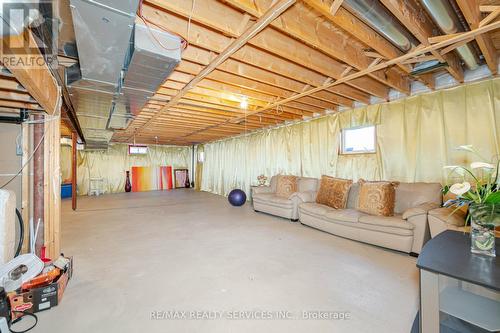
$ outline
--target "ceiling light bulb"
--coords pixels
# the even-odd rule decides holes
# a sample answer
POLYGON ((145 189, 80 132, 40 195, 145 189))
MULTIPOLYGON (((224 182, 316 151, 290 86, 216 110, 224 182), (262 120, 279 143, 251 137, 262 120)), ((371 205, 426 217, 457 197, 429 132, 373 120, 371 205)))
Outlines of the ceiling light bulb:
POLYGON ((240 103, 240 107, 243 109, 247 109, 248 105, 248 101, 245 99, 243 99, 240 103))

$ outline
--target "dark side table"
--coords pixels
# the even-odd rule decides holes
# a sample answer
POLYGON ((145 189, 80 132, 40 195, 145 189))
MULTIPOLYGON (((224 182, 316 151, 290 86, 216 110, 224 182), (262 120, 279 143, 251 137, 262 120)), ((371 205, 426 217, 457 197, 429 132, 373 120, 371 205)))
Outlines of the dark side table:
MULTIPOLYGON (((420 310, 416 318, 411 333, 486 332, 495 332, 500 331, 500 258, 474 254, 470 253, 470 234, 448 230, 438 235, 426 243, 418 258, 417 264, 420 274, 420 310)), ((496 238, 497 253, 500 253, 500 239, 496 238)))

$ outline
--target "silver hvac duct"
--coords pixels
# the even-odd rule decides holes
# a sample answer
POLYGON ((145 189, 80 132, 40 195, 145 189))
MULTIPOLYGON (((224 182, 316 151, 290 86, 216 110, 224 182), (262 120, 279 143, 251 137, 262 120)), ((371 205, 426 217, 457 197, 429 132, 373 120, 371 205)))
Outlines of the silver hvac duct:
MULTIPOLYGON (((458 17, 448 0, 420 0, 435 22, 445 34, 451 34, 460 32, 460 22, 458 17)), ((472 70, 478 68, 478 63, 474 54, 470 46, 467 44, 456 49, 456 50, 468 68, 472 70)))
POLYGON ((386 38, 403 51, 406 52, 410 50, 412 46, 417 44, 414 38, 387 10, 378 0, 344 0, 343 5, 345 8, 379 32, 386 38))

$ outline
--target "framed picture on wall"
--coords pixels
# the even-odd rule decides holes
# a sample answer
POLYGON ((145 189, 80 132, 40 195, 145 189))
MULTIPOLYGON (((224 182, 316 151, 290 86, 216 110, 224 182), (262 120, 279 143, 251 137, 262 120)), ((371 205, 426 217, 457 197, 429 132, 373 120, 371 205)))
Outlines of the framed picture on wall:
POLYGON ((188 179, 188 169, 174 169, 174 180, 175 188, 185 188, 186 186, 186 182, 188 179))

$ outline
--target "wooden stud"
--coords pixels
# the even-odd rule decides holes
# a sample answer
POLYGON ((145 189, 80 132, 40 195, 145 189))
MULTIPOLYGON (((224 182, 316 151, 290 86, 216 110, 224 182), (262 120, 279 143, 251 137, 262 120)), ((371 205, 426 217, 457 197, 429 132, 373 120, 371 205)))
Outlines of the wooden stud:
MULTIPOLYGON (((378 64, 365 70, 351 74, 343 78, 320 87, 317 87, 305 92, 280 101, 272 104, 262 109, 250 112, 246 115, 252 115, 272 109, 279 105, 287 103, 291 101, 331 87, 338 84, 348 81, 363 75, 370 71, 381 70, 389 66, 394 65, 430 52, 439 50, 448 46, 470 38, 474 38, 481 34, 483 34, 500 28, 500 22, 495 22, 485 26, 466 32, 458 36, 453 37, 436 44, 423 47, 419 47, 412 51, 404 55, 378 64)), ((187 137, 193 134, 198 134, 204 130, 197 130, 185 136, 187 137)))
MULTIPOLYGON (((498 70, 498 60, 497 51, 495 48, 491 38, 488 34, 483 34, 476 37, 476 41, 492 74, 495 75, 498 70)), ((479 6, 479 0, 457 0, 457 4, 460 8, 463 14, 471 29, 478 28, 482 17, 481 12, 483 6, 479 6)), ((497 6, 487 7, 492 10, 488 10, 485 12, 493 12, 500 7, 497 6)))
POLYGON ((334 0, 332 4, 329 9, 329 11, 333 16, 336 15, 337 12, 341 6, 343 2, 343 0, 334 0))
POLYGON ((16 78, 45 110, 48 114, 52 115, 56 110, 57 101, 60 95, 60 90, 56 81, 49 69, 42 55, 39 50, 32 47, 25 47, 23 55, 16 52, 11 49, 11 45, 37 45, 31 31, 27 30, 19 36, 10 36, 1 40, 2 45, 0 53, 0 57, 10 57, 18 60, 16 61, 10 61, 3 63, 16 78), (23 65, 23 61, 21 61, 23 57, 34 57, 41 65, 36 68, 31 68, 23 65))

